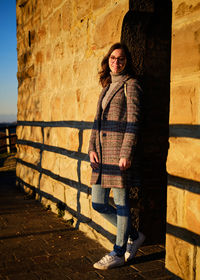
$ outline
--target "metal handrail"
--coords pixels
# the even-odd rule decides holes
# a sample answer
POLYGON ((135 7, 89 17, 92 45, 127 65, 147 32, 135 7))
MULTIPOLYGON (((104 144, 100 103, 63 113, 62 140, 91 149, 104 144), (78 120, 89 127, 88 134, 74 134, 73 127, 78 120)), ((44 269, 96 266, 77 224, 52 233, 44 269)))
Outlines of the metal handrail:
POLYGON ((15 146, 15 142, 14 145, 11 141, 11 137, 12 138, 16 137, 16 129, 17 125, 15 124, 12 124, 8 125, 4 125, 6 126, 2 125, 0 127, 0 132, 3 132, 4 135, 2 137, 0 134, 0 148, 0 153, 4 151, 4 148, 7 148, 7 153, 10 153, 13 146, 15 146), (2 141, 1 140, 5 140, 4 139, 6 140, 5 143, 6 144, 2 143, 1 143, 2 141), (11 131, 12 130, 14 131, 11 131))

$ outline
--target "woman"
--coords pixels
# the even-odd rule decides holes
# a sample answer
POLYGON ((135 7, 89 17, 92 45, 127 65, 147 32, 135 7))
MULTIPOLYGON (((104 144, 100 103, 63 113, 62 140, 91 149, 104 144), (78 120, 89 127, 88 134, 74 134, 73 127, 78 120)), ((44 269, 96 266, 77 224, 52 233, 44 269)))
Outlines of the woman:
POLYGON ((115 43, 110 49, 102 61, 100 75, 100 83, 104 87, 100 95, 97 107, 97 111, 89 143, 89 155, 92 169, 93 169, 91 178, 92 190, 92 204, 93 208, 104 216, 108 220, 117 227, 116 241, 113 251, 94 264, 94 267, 98 269, 107 269, 113 267, 120 266, 134 257, 138 248, 143 242, 145 238, 143 234, 137 231, 132 227, 130 213, 128 194, 128 190, 134 183, 135 178, 133 178, 134 170, 134 158, 136 147, 140 117, 141 98, 142 92, 137 80, 134 79, 132 73, 132 63, 131 56, 126 46, 120 43, 115 43), (108 204, 109 194, 112 188, 116 209, 108 204))

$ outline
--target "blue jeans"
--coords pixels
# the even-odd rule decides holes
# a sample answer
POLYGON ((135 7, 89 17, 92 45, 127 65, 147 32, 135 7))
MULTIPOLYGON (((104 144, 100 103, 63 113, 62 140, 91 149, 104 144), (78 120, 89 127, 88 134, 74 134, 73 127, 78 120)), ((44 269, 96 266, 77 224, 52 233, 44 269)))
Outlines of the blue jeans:
POLYGON ((98 212, 112 224, 117 227, 116 242, 114 246, 114 250, 118 256, 123 256, 126 251, 126 246, 129 234, 133 240, 138 239, 138 233, 133 227, 131 221, 130 208, 129 204, 128 191, 124 188, 112 188, 116 208, 109 204, 109 200, 110 188, 102 188, 100 184, 96 184, 92 186, 92 205, 94 209, 98 212))

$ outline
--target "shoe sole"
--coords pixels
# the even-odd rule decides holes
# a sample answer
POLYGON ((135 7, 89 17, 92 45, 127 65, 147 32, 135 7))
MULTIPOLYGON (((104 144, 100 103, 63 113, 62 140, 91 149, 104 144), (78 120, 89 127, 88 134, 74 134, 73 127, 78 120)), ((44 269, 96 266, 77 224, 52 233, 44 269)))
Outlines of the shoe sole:
POLYGON ((106 266, 100 266, 96 265, 96 267, 94 263, 93 267, 96 269, 103 270, 105 270, 117 267, 123 266, 125 263, 124 261, 123 263, 116 265, 112 264, 114 265, 106 266))

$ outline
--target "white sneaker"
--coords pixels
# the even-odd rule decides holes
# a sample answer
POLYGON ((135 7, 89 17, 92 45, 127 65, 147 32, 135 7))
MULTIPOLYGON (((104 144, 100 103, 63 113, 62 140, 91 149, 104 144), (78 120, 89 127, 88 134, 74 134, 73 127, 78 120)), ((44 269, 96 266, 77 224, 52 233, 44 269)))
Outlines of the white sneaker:
POLYGON ((116 252, 114 251, 110 252, 112 253, 107 254, 101 259, 93 265, 94 268, 104 270, 111 268, 120 266, 124 265, 125 261, 124 256, 121 257, 117 256, 116 252))
POLYGON ((127 246, 125 256, 125 260, 126 262, 129 261, 134 258, 139 247, 141 246, 145 239, 145 235, 143 233, 139 232, 138 231, 138 235, 139 235, 137 239, 136 240, 132 240, 129 236, 127 243, 127 246))

